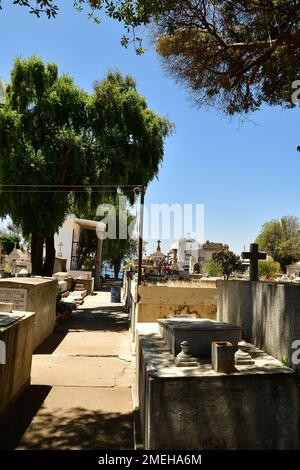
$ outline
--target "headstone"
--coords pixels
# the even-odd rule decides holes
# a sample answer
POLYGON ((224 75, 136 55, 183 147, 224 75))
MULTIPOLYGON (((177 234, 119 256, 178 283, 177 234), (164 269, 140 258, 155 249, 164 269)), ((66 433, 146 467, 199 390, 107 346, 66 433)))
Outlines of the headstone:
POLYGON ((0 302, 8 303, 12 303, 13 305, 13 309, 16 310, 22 311, 26 311, 27 299, 27 290, 22 288, 6 287, 1 287, 1 283, 0 286, 0 302))

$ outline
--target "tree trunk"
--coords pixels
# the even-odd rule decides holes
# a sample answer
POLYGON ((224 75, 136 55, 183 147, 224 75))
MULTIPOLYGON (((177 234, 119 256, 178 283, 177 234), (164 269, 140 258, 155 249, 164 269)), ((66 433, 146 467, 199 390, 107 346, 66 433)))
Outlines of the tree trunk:
POLYGON ((43 267, 43 251, 44 237, 41 237, 35 234, 32 234, 31 239, 31 251, 32 271, 32 275, 37 275, 41 276, 42 275, 43 267))
POLYGON ((121 261, 117 260, 113 262, 114 272, 115 280, 118 280, 120 269, 120 262, 121 261))
POLYGON ((44 277, 45 276, 52 277, 55 260, 55 256, 56 252, 55 251, 54 238, 54 234, 50 235, 52 236, 46 237, 46 256, 42 272, 44 277))

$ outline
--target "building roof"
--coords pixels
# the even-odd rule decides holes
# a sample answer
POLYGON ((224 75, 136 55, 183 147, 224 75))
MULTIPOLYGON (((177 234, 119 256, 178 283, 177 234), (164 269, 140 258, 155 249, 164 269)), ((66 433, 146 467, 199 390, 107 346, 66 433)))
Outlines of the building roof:
POLYGON ((225 248, 229 249, 228 245, 216 242, 214 242, 206 241, 204 245, 203 243, 202 249, 216 250, 220 250, 220 251, 224 249, 225 248))

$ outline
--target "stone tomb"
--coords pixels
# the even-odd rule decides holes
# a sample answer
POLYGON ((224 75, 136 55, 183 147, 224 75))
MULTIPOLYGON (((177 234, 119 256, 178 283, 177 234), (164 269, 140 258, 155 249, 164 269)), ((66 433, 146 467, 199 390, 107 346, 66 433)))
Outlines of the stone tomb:
POLYGON ((162 337, 166 342, 174 357, 181 351, 180 343, 188 339, 190 347, 190 354, 195 357, 211 357, 211 345, 213 341, 230 341, 235 347, 241 339, 242 329, 240 326, 228 323, 223 323, 208 319, 184 318, 177 317, 175 318, 164 319, 158 320, 159 326, 159 331, 162 337))
POLYGON ((50 278, 16 278, 0 279, 0 302, 13 303, 13 309, 17 311, 26 311, 35 312, 33 339, 33 349, 40 345, 53 331, 55 325, 56 309, 57 281, 50 278))
POLYGON ((33 347, 33 327, 35 314, 31 312, 14 312, 0 313, 0 344, 1 348, 0 367, 0 416, 26 387, 30 382, 31 367, 33 347))
MULTIPOLYGON (((297 392, 292 370, 284 366, 277 360, 254 347, 250 346, 251 357, 255 359, 255 366, 236 366, 234 373, 226 374, 213 371, 209 358, 198 357, 198 364, 193 367, 176 367, 175 358, 169 346, 160 333, 161 324, 137 324, 137 365, 139 405, 142 431, 145 449, 151 450, 168 449, 176 450, 181 449, 262 449, 269 450, 297 448, 297 392)), ((191 341, 186 331, 183 339, 193 343, 194 337, 191 341)), ((207 331, 202 334, 198 329, 199 337, 205 338, 207 331)))

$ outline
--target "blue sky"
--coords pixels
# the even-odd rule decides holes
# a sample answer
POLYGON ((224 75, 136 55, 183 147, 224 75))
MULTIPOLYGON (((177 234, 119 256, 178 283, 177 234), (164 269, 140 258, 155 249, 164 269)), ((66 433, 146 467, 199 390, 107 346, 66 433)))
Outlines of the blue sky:
MULTIPOLYGON (((205 205, 205 239, 227 243, 237 253, 254 240, 264 222, 270 219, 288 215, 300 216, 299 192, 300 154, 295 151, 300 142, 299 131, 299 109, 287 110, 266 107, 250 116, 250 120, 241 124, 237 118, 230 120, 214 110, 207 111, 193 107, 186 90, 176 85, 173 79, 164 73, 159 57, 150 49, 143 57, 136 56, 132 49, 125 50, 120 44, 120 38, 123 32, 119 24, 105 20, 102 25, 97 25, 72 9, 72 0, 66 0, 56 20, 37 19, 28 13, 26 8, 10 5, 11 0, 3 0, 3 10, 0 14, 0 75, 7 81, 15 56, 26 58, 35 53, 45 61, 57 62, 60 72, 69 73, 78 85, 90 91, 93 81, 104 77, 108 70, 119 70, 133 75, 138 84, 138 89, 147 99, 149 106, 175 123, 176 131, 166 142, 164 162, 159 173, 159 179, 150 184, 147 195, 147 203, 201 203, 205 205)), ((162 248, 166 251, 170 244, 163 242, 162 248)), ((154 247, 154 242, 149 244, 150 252, 154 247)))

